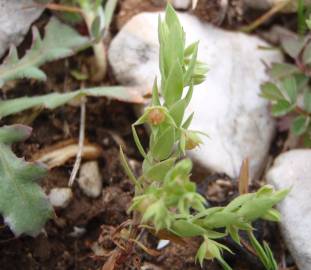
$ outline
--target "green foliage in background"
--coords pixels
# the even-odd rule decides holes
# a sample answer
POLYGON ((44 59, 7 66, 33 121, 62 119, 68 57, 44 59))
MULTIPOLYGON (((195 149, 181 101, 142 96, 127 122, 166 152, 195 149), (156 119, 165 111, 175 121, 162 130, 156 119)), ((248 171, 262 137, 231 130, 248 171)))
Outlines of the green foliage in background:
POLYGON ((302 136, 305 145, 309 147, 311 146, 311 92, 310 84, 311 70, 311 40, 309 35, 305 36, 292 35, 283 38, 281 44, 283 51, 292 59, 292 63, 274 63, 269 70, 271 81, 264 84, 262 86, 261 96, 271 102, 272 108, 272 114, 276 117, 281 117, 287 115, 294 117, 291 123, 291 132, 298 136, 302 136))
POLYGON ((223 260, 223 251, 232 252, 217 240, 229 235, 236 243, 241 244, 239 233, 241 230, 249 232, 251 244, 258 253, 260 259, 264 260, 269 270, 273 270, 274 259, 269 248, 263 248, 252 236, 252 222, 258 219, 280 221, 280 213, 272 207, 287 196, 288 190, 274 191, 271 186, 264 186, 255 193, 241 195, 224 207, 207 208, 207 201, 197 192, 196 185, 190 179, 192 168, 192 163, 190 159, 184 157, 187 151, 197 147, 202 143, 200 136, 206 136, 200 132, 189 129, 193 114, 185 118, 185 111, 190 102, 195 85, 204 81, 207 70, 206 66, 197 60, 198 42, 185 47, 185 34, 172 7, 168 4, 164 22, 159 18, 158 30, 159 34, 160 54, 161 92, 155 79, 153 89, 152 102, 145 110, 144 114, 133 124, 132 128, 135 142, 140 152, 144 158, 142 171, 142 175, 137 179, 132 173, 121 148, 121 161, 129 177, 135 185, 135 196, 130 210, 140 213, 140 222, 153 227, 156 232, 163 230, 167 231, 178 237, 202 237, 202 243, 197 252, 196 258, 202 266, 204 259, 211 260, 215 259, 227 270, 232 268, 223 260), (147 124, 151 132, 148 151, 144 150, 136 131, 136 125, 147 124), (163 99, 159 97, 160 91, 163 99))

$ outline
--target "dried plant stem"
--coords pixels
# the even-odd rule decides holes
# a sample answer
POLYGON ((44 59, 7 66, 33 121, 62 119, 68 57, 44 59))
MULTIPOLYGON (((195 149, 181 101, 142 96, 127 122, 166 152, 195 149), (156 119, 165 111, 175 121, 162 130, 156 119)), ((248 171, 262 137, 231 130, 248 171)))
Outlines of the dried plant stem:
POLYGON ((30 8, 36 7, 45 8, 51 10, 67 12, 74 13, 78 13, 82 14, 82 10, 80 8, 71 6, 64 5, 53 3, 46 4, 38 3, 34 3, 34 4, 26 6, 25 9, 30 8))
POLYGON ((82 98, 81 101, 81 107, 80 122, 79 141, 79 146, 76 158, 72 172, 68 184, 70 188, 73 184, 76 178, 76 176, 80 167, 81 162, 82 158, 83 149, 84 145, 85 134, 85 130, 86 112, 86 102, 85 98, 82 98))
MULTIPOLYGON (((96 63, 96 71, 92 78, 93 81, 101 81, 105 77, 107 70, 107 64, 106 49, 103 40, 101 39, 100 41, 92 45, 96 63)), ((90 35, 91 33, 92 24, 96 16, 95 12, 89 11, 83 11, 83 16, 87 25, 88 29, 90 35)))
POLYGON ((290 2, 290 0, 286 0, 279 3, 278 3, 274 6, 267 12, 253 22, 249 25, 241 28, 240 30, 244 32, 250 32, 256 29, 257 28, 269 19, 274 15, 285 8, 290 2))

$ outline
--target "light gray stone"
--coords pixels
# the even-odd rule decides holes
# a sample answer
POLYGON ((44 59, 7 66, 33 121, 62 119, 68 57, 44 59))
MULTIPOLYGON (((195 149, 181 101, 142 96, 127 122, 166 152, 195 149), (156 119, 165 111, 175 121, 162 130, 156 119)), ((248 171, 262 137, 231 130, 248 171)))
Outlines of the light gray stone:
MULTIPOLYGON (((187 43, 200 40, 199 59, 207 64, 209 68, 206 81, 202 84, 195 87, 193 98, 189 106, 188 114, 193 110, 195 114, 191 129, 203 131, 209 134, 210 138, 203 137, 204 145, 194 151, 190 152, 191 156, 207 168, 216 172, 225 173, 234 178, 238 176, 242 160, 248 157, 250 161, 251 173, 253 177, 259 173, 265 161, 275 129, 275 124, 269 112, 267 102, 258 96, 260 92, 260 84, 268 80, 264 63, 278 62, 282 60, 281 54, 275 51, 260 50, 259 46, 267 46, 268 44, 258 38, 241 33, 230 32, 219 29, 209 24, 200 22, 196 17, 188 14, 178 14, 187 36, 187 43)), ((117 79, 121 84, 136 85, 143 85, 147 90, 151 88, 155 75, 159 76, 158 65, 158 56, 157 25, 158 13, 141 13, 130 20, 112 41, 109 52, 109 59, 117 79)))
POLYGON ((278 205, 278 207, 282 215, 282 219, 281 226, 283 235, 292 254, 300 270, 311 270, 311 244, 310 240, 311 236, 311 156, 311 150, 304 149, 302 150, 292 150, 281 155, 276 159, 274 164, 267 174, 267 181, 278 189, 291 188, 289 195, 278 205))
POLYGON ((78 179, 78 183, 80 188, 83 192, 86 195, 92 198, 96 198, 97 197, 101 194, 102 190, 102 177, 100 173, 99 168, 97 161, 88 161, 90 162, 83 163, 80 169, 80 174, 78 179))
POLYGON ((53 188, 48 195, 50 203, 55 207, 64 208, 66 208, 72 200, 73 196, 72 190, 69 188, 53 188))
POLYGON ((35 5, 34 1, 30 0, 0 0, 0 58, 10 46, 10 45, 14 44, 15 46, 19 45, 22 41, 25 35, 28 31, 31 25, 42 13, 43 9, 35 5))
POLYGON ((177 9, 185 10, 188 9, 191 5, 192 1, 190 0, 173 0, 172 3, 172 4, 176 10, 177 9))

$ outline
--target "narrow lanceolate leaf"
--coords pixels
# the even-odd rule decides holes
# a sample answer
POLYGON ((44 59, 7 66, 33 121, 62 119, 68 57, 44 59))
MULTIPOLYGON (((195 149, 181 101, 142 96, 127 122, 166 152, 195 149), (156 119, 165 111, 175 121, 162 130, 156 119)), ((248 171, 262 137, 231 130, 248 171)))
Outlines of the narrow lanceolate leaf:
POLYGON ((17 52, 15 47, 12 47, 8 56, 0 67, 0 88, 8 81, 23 78, 30 78, 40 80, 45 80, 46 76, 44 72, 37 67, 47 62, 67 57, 73 54, 78 50, 88 45, 90 42, 88 38, 80 36, 75 30, 54 18, 52 18, 46 27, 44 38, 41 38, 37 28, 33 27, 33 42, 32 46, 20 60, 18 57, 17 52))
POLYGON ((23 160, 16 157, 8 143, 12 143, 18 140, 26 139, 30 132, 30 128, 20 125, 14 125, 0 128, 0 201, 0 214, 2 214, 5 222, 16 235, 25 234, 35 236, 40 232, 46 222, 51 216, 52 212, 52 208, 40 186, 36 182, 45 175, 46 169, 39 165, 28 163, 23 160))
POLYGON ((66 93, 53 93, 45 95, 40 96, 28 97, 23 97, 14 99, 6 100, 0 100, 0 118, 8 116, 35 107, 42 107, 48 109, 54 109, 65 104, 73 99, 85 96, 106 97, 115 99, 126 102, 141 103, 143 102, 143 99, 134 88, 120 87, 113 87, 99 87, 80 90, 75 91, 66 93))

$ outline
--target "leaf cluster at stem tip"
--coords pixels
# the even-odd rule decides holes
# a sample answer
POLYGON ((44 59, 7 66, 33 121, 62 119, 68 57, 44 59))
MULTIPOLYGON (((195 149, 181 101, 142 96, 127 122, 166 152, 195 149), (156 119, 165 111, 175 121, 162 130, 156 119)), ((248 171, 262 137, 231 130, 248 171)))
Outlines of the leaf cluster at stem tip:
MULTIPOLYGON (((217 259, 224 269, 231 269, 222 256, 223 251, 232 251, 216 240, 229 235, 236 243, 241 244, 239 230, 247 231, 252 236, 252 222, 260 218, 272 221, 280 221, 280 213, 272 207, 287 195, 288 190, 274 191, 272 186, 264 186, 255 193, 244 194, 236 198, 225 207, 216 207, 208 208, 206 199, 197 192, 196 185, 190 179, 192 168, 192 163, 190 159, 184 158, 186 151, 198 147, 202 142, 200 136, 205 134, 189 129, 194 114, 185 117, 185 112, 194 91, 194 86, 204 81, 207 70, 206 65, 197 60, 198 48, 198 42, 185 46, 185 34, 176 14, 173 8, 168 4, 164 21, 159 16, 158 29, 158 34, 160 46, 160 69, 161 77, 159 90, 157 78, 154 83, 151 103, 140 118, 132 126, 133 136, 138 149, 143 157, 142 175, 137 179, 131 170, 121 149, 121 160, 125 170, 135 186, 135 195, 130 210, 140 213, 140 222, 154 228, 157 232, 164 230, 178 237, 201 237, 203 241, 197 252, 196 258, 202 266, 204 260, 217 259), (143 148, 136 130, 136 125, 148 124, 150 131, 149 147, 147 151, 143 148)), ((268 253, 270 249, 256 248, 264 253, 258 254, 260 258, 270 258, 268 253)), ((251 245, 260 243, 251 240, 251 245)))

